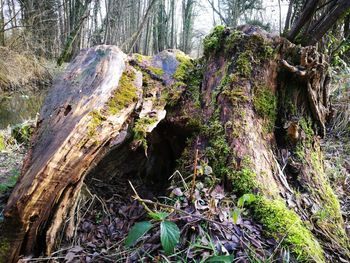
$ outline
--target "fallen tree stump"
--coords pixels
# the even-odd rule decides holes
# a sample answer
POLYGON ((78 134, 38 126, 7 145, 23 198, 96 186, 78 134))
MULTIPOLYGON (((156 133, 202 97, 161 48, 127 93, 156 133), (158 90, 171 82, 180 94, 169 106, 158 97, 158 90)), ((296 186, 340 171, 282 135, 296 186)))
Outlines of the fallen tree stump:
MULTIPOLYGON (((218 27, 204 41, 204 59, 195 62, 179 51, 165 51, 153 57, 145 57, 136 54, 129 57, 113 46, 100 46, 84 51, 72 62, 63 76, 56 80, 41 112, 31 148, 24 163, 21 176, 4 211, 5 219, 2 227, 0 252, 4 262, 16 262, 20 256, 51 254, 55 246, 55 241, 64 221, 75 213, 76 203, 84 180, 92 176, 110 184, 115 180, 125 180, 136 176, 144 178, 147 186, 165 190, 167 178, 177 169, 191 175, 195 152, 201 162, 210 164, 215 175, 227 190, 239 196, 248 193, 258 196, 250 209, 252 217, 263 225, 266 235, 276 237, 284 234, 283 244, 290 247, 295 260, 321 262, 342 258, 349 259, 349 241, 345 233, 338 201, 323 170, 322 156, 318 138, 324 135, 329 106, 327 62, 325 57, 314 48, 300 48, 281 38, 272 36, 254 27, 245 28, 244 32, 218 27), (328 214, 326 219, 316 218, 320 212, 328 214)), ((75 220, 71 220, 65 236, 71 238, 75 220)))

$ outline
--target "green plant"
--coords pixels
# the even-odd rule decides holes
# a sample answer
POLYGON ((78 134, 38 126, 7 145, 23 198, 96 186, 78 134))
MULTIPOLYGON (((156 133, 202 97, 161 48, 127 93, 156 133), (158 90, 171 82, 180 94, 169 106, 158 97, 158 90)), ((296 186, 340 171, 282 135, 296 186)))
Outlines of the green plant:
MULTIPOLYGON (((170 214, 163 212, 149 212, 148 214, 151 218, 157 222, 160 222, 160 237, 162 246, 166 254, 169 255, 173 252, 176 246, 179 242, 180 236, 180 230, 176 224, 166 219, 170 214)), ((126 239, 125 244, 128 247, 134 246, 142 236, 143 236, 155 226, 151 221, 144 221, 135 224, 130 230, 126 239)))
POLYGON ((19 170, 15 169, 14 168, 11 172, 11 176, 9 176, 7 181, 2 183, 0 183, 0 193, 8 191, 9 189, 14 187, 17 181, 20 174, 19 170))
POLYGON ((245 194, 239 198, 237 204, 237 206, 231 214, 232 218, 234 223, 237 224, 238 220, 239 219, 241 215, 244 210, 244 206, 245 204, 249 204, 255 201, 256 199, 255 195, 253 194, 245 194))
POLYGON ((22 143, 28 144, 30 140, 35 128, 35 124, 31 121, 26 121, 26 122, 16 125, 12 128, 11 135, 17 142, 22 143))

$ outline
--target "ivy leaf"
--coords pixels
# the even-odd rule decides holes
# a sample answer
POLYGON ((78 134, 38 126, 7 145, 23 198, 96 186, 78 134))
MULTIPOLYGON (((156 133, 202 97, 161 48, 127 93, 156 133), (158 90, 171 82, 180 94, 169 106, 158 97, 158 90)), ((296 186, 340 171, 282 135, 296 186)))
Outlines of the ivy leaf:
POLYGON ((256 199, 254 194, 244 194, 243 196, 239 198, 238 203, 238 207, 241 207, 242 208, 246 202, 248 204, 252 203, 256 199))
POLYGON ((180 231, 178 227, 175 223, 168 221, 163 221, 160 226, 161 234, 160 232, 161 243, 164 250, 167 255, 173 253, 175 247, 178 243, 180 238, 180 231))
POLYGON ((240 212, 241 213, 240 209, 236 208, 232 213, 232 216, 234 224, 237 224, 238 220, 240 216, 240 212))
POLYGON ((141 237, 149 231, 153 226, 150 222, 146 221, 142 221, 144 222, 139 222, 134 225, 130 230, 126 239, 125 243, 126 247, 130 247, 134 245, 138 240, 141 237))
POLYGON ((232 255, 228 255, 226 256, 213 256, 209 258, 204 262, 206 263, 232 263, 234 260, 234 256, 232 255))
POLYGON ((169 215, 169 213, 163 212, 156 212, 158 213, 153 212, 149 212, 148 214, 151 218, 155 220, 162 221, 166 219, 169 215))

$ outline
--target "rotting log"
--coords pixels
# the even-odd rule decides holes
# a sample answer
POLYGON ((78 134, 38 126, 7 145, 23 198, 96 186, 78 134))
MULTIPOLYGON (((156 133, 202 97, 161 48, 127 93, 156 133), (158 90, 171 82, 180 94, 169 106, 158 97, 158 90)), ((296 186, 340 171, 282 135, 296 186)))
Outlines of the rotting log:
POLYGON ((27 156, 20 179, 5 209, 5 221, 1 235, 1 250, 6 262, 15 262, 19 256, 52 252, 57 234, 68 214, 74 214, 75 203, 84 179, 92 175, 109 183, 115 178, 133 175, 153 176, 157 180, 163 174, 169 175, 176 168, 187 174, 191 174, 194 153, 198 153, 198 159, 212 167, 216 177, 225 185, 225 189, 239 196, 248 193, 256 195, 256 200, 249 208, 250 216, 263 225, 266 235, 281 239, 281 245, 289 247, 294 261, 318 262, 350 260, 349 241, 346 235, 338 201, 323 170, 322 155, 319 145, 319 137, 324 135, 326 122, 329 113, 327 59, 313 47, 300 48, 280 37, 272 36, 254 27, 243 27, 241 32, 218 26, 204 41, 204 57, 198 61, 193 61, 178 51, 165 51, 151 58, 135 55, 128 57, 115 47, 101 46, 84 51, 74 60, 63 77, 56 82, 42 110, 30 152, 27 156), (156 162, 166 164, 159 167, 154 166, 156 162))
MULTIPOLYGON (((150 132, 165 115, 164 103, 160 102, 155 105, 152 99, 160 95, 162 84, 156 86, 157 90, 150 90, 146 98, 142 100, 142 76, 141 72, 130 66, 128 61, 128 57, 117 48, 112 46, 99 46, 82 52, 71 64, 63 76, 57 79, 42 109, 35 134, 32 140, 32 146, 24 161, 21 176, 9 200, 4 214, 6 219, 2 231, 2 253, 8 249, 5 262, 16 262, 20 255, 29 255, 44 251, 49 255, 52 251, 57 233, 79 194, 82 183, 87 172, 93 165, 94 161, 110 149, 123 142, 132 116, 136 110, 139 111, 139 120, 149 119, 151 114, 152 123, 147 123, 142 127, 145 133, 150 132)), ((139 144, 142 137, 134 145, 139 144)), ((174 59, 175 66, 179 63, 174 59)))

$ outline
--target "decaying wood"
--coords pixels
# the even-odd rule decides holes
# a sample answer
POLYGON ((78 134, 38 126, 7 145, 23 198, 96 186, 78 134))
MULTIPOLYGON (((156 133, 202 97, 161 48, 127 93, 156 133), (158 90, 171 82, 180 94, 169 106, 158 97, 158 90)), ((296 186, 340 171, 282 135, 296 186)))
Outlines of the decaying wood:
POLYGON ((326 122, 329 112, 329 78, 327 70, 328 66, 327 60, 323 54, 318 53, 315 47, 306 47, 301 49, 301 65, 295 66, 291 65, 286 61, 282 59, 281 62, 284 67, 289 71, 304 79, 307 83, 308 98, 314 117, 317 121, 320 127, 320 135, 324 135, 326 131, 325 129, 326 122))
POLYGON ((5 241, 11 246, 11 251, 6 262, 15 262, 19 255, 29 255, 36 251, 46 250, 47 255, 51 253, 59 230, 70 211, 80 191, 84 177, 97 159, 115 144, 120 143, 126 138, 125 133, 131 116, 137 107, 141 109, 139 115, 141 119, 147 116, 151 113, 156 115, 152 124, 147 127, 146 132, 150 132, 165 115, 164 106, 160 105, 155 109, 151 99, 156 97, 156 91, 142 103, 142 74, 128 65, 127 58, 118 48, 111 46, 99 46, 82 52, 71 64, 64 75, 57 80, 46 101, 41 113, 37 130, 33 139, 33 145, 26 158, 19 181, 10 198, 4 213, 6 220, 2 235, 6 237, 5 241), (118 84, 123 72, 131 71, 135 76, 132 82, 135 87, 138 99, 130 101, 124 108, 117 112, 111 113, 108 104, 117 90, 121 88, 118 84))
MULTIPOLYGON (((129 58, 114 46, 101 46, 83 51, 73 62, 62 77, 56 81, 41 113, 32 147, 27 156, 20 179, 5 209, 5 224, 1 236, 11 247, 4 253, 8 262, 16 262, 20 255, 27 256, 42 253, 50 254, 54 248, 57 235, 69 214, 74 214, 74 206, 84 179, 92 175, 99 180, 111 185, 116 177, 127 182, 127 176, 146 177, 150 174, 160 181, 162 176, 170 176, 174 169, 173 163, 180 157, 185 170, 189 167, 189 174, 193 174, 193 160, 211 165, 227 189, 239 194, 254 192, 269 200, 285 200, 287 204, 294 203, 289 208, 303 220, 307 220, 312 227, 313 238, 310 242, 321 248, 319 241, 328 250, 334 249, 340 255, 350 258, 346 242, 335 246, 342 229, 343 222, 335 203, 333 225, 325 228, 313 221, 314 213, 324 207, 327 201, 323 196, 334 197, 323 172, 317 136, 324 134, 329 105, 328 100, 328 79, 326 58, 313 47, 300 48, 283 39, 270 35, 251 27, 246 27, 243 33, 231 32, 228 28, 223 32, 222 41, 231 34, 238 39, 236 43, 229 43, 231 48, 220 48, 207 55, 198 67, 202 70, 200 81, 194 87, 184 79, 174 84, 179 63, 176 51, 165 51, 144 61, 134 56, 129 58), (258 111, 256 101, 261 91, 278 100, 275 116, 269 117, 258 111), (134 87, 135 96, 120 108, 111 110, 111 102, 126 83, 126 88, 134 87), (246 190, 245 181, 241 187, 239 175, 248 169, 256 182, 246 190), (238 59, 243 54, 252 67, 250 75, 239 70, 238 59), (163 99, 175 90, 177 98, 175 105, 168 105, 169 100, 163 99), (264 53, 259 57, 252 57, 267 50, 266 45, 277 50, 274 56, 264 53), (297 147, 303 147, 303 160, 297 159, 297 147), (296 132, 290 132, 291 122, 296 132), (161 73, 156 73, 154 69, 162 69, 161 73), (181 158, 183 151, 189 155, 181 158), (126 74, 128 83, 123 80, 126 74)), ((315 260, 324 261, 323 255, 317 255, 315 260)))

